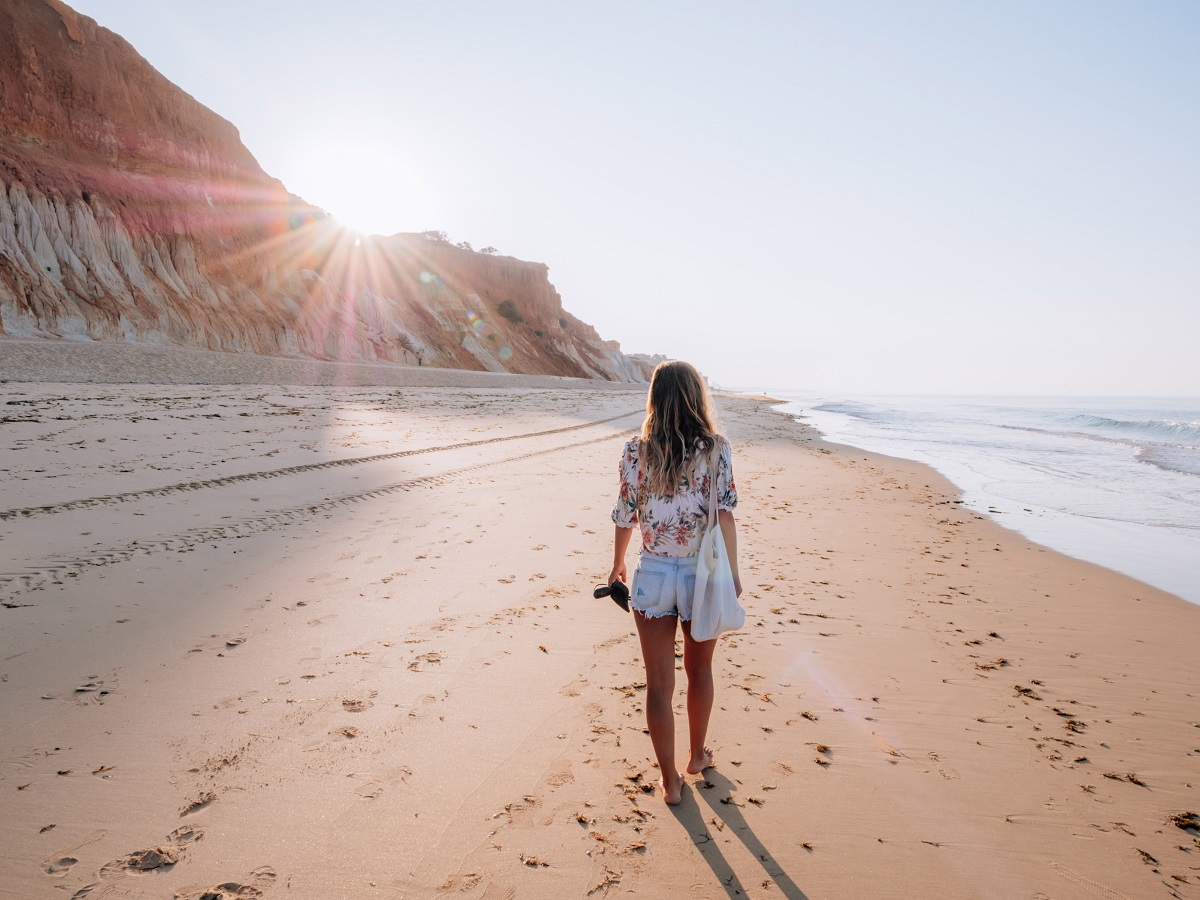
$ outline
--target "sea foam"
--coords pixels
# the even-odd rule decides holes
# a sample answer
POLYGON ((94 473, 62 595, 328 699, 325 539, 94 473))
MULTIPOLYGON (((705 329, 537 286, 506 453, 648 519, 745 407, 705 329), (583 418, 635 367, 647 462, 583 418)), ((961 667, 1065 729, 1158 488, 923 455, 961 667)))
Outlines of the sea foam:
POLYGON ((782 410, 801 416, 831 440, 929 464, 950 478, 962 491, 967 505, 1047 546, 1112 568, 1200 604, 1200 400, 1107 398, 1012 398, 842 397, 790 391, 770 391, 771 395, 788 401, 782 410))

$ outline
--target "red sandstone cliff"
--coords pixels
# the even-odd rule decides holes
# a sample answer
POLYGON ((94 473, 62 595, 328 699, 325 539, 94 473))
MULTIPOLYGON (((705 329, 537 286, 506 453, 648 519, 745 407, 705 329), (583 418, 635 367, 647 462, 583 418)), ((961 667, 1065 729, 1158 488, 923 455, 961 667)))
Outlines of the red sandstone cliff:
POLYGON ((0 335, 168 343, 213 349, 333 359, 379 360, 473 369, 644 381, 648 369, 565 311, 543 264, 477 253, 417 234, 360 240, 266 174, 240 140, 236 128, 165 79, 123 39, 56 0, 0 0, 0 335))

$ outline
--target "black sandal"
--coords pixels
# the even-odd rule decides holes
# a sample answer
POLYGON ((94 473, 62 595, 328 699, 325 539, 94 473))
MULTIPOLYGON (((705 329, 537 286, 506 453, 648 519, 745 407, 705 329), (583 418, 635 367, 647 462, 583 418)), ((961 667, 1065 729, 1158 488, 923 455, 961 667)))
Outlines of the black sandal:
POLYGON ((630 596, 628 587, 622 581, 617 581, 610 585, 599 585, 594 590, 593 596, 598 599, 607 596, 611 596, 612 600, 626 612, 630 612, 629 600, 630 596))

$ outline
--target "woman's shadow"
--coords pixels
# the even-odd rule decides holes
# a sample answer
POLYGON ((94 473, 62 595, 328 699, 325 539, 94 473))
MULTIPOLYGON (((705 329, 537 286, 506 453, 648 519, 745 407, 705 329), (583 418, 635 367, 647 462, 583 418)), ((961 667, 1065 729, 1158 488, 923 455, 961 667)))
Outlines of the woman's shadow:
POLYGON ((669 809, 686 829, 694 844, 730 897, 745 897, 748 893, 720 850, 718 839, 727 833, 738 838, 761 863, 766 874, 789 900, 806 900, 806 896, 762 843, 746 821, 737 804, 735 785, 717 770, 705 769, 705 778, 685 790, 680 804, 669 809), (715 816, 709 816, 704 807, 709 808, 715 816), (709 824, 705 817, 720 824, 709 824))

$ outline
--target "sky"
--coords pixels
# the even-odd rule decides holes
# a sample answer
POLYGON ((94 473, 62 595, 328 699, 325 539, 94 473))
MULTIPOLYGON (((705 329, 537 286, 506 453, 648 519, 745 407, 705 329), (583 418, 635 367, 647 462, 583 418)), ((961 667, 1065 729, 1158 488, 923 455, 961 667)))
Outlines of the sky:
POLYGON ((545 263, 567 309, 626 350, 688 359, 720 386, 863 393, 1200 396, 1200 4, 1187 0, 861 0, 708 2, 377 0, 335 4, 293 0, 74 0, 73 7, 120 34, 168 78, 235 125, 263 168, 301 196, 363 233, 442 230, 458 241, 545 263))

